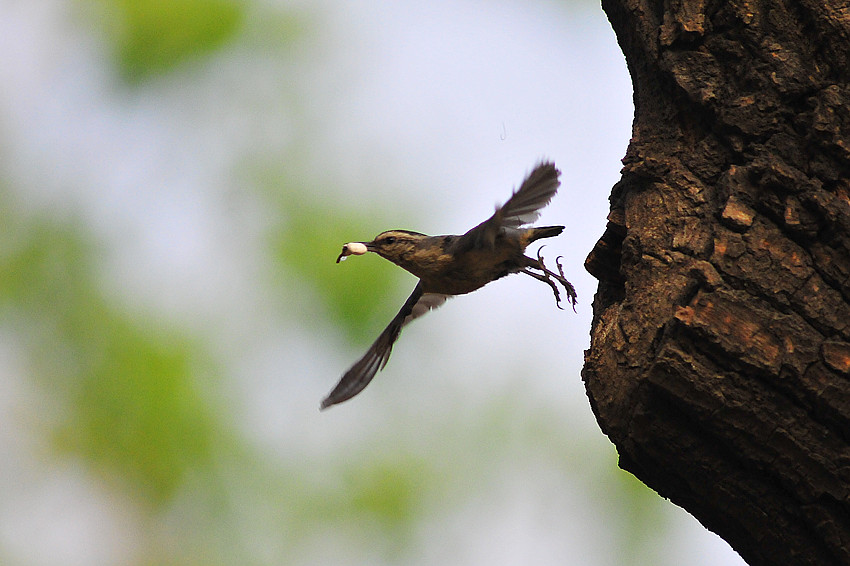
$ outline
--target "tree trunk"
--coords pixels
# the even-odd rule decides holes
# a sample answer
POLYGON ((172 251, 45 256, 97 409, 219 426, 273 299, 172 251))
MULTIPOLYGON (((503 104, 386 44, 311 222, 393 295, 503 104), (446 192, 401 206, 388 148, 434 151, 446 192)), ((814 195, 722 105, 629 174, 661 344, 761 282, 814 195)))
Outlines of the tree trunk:
POLYGON ((586 267, 600 282, 595 298, 591 345, 582 375, 597 421, 619 450, 621 466, 688 511, 731 544, 749 564, 813 565, 850 564, 850 83, 850 3, 834 0, 602 0, 624 53, 634 83, 636 116, 621 179, 613 189, 608 228, 588 258, 586 267))

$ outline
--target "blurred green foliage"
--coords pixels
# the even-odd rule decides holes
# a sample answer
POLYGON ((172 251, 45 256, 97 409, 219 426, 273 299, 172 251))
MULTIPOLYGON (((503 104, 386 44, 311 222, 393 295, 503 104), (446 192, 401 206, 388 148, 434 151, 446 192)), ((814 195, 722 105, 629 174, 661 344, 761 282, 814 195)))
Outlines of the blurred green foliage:
POLYGON ((50 401, 45 419, 57 453, 81 459, 99 475, 121 484, 154 506, 165 501, 174 493, 190 470, 204 467, 210 461, 212 442, 219 434, 212 402, 203 396, 195 378, 211 372, 202 348, 161 321, 144 321, 144 315, 124 311, 107 298, 96 280, 96 246, 78 223, 26 216, 2 199, 0 222, 0 307, 6 327, 15 335, 28 354, 32 376, 50 401))
POLYGON ((397 454, 385 452, 364 461, 359 470, 348 470, 347 491, 350 495, 349 508, 354 515, 360 515, 369 517, 380 522, 385 529, 396 531, 408 529, 417 518, 417 512, 422 508, 422 498, 434 488, 433 481, 434 471, 430 465, 410 454, 397 454))
POLYGON ((134 83, 170 70, 184 61, 207 54, 233 38, 245 16, 247 8, 244 2, 237 0, 96 0, 103 16, 103 24, 112 43, 121 75, 129 82, 134 83))
POLYGON ((168 499, 192 470, 202 470, 209 466, 212 455, 212 445, 217 429, 212 409, 193 380, 198 367, 193 367, 194 349, 187 339, 159 328, 142 329, 134 322, 112 314, 92 322, 93 333, 101 334, 103 353, 83 360, 86 364, 69 399, 72 409, 55 434, 57 449, 82 456, 99 468, 115 473, 143 496, 144 501, 159 503, 168 499))
MULTIPOLYGON (((347 208, 330 199, 320 200, 310 196, 309 191, 293 191, 277 195, 280 222, 272 228, 269 235, 273 253, 282 274, 295 274, 309 290, 317 295, 326 311, 341 330, 355 343, 373 340, 400 307, 404 298, 395 298, 399 283, 404 276, 404 272, 390 263, 372 254, 351 258, 347 261, 335 263, 344 243, 355 241, 369 241, 388 225, 380 216, 366 217, 354 208, 347 208)), ((415 279, 410 275, 410 291, 415 285, 415 279)))

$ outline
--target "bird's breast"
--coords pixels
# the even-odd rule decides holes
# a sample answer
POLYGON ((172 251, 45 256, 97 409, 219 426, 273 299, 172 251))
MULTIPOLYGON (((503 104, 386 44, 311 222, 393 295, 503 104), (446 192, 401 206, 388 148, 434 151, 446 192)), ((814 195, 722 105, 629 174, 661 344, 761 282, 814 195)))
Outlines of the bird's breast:
POLYGON ((419 278, 433 277, 443 272, 450 266, 453 261, 453 256, 436 247, 420 249, 413 249, 391 259, 396 264, 419 278))
POLYGON ((424 287, 427 292, 450 294, 465 294, 476 290, 493 281, 520 269, 518 258, 523 253, 506 246, 497 246, 493 249, 474 249, 458 255, 452 256, 434 269, 420 276, 424 287))

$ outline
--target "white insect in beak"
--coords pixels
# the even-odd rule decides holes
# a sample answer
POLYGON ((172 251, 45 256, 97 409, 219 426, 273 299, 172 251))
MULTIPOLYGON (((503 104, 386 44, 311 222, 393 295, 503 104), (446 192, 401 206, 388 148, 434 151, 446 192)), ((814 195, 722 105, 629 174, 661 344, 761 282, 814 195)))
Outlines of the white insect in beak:
POLYGON ((344 259, 350 255, 361 255, 366 254, 368 250, 365 244, 358 242, 353 242, 343 245, 342 251, 340 255, 337 259, 337 263, 344 259))

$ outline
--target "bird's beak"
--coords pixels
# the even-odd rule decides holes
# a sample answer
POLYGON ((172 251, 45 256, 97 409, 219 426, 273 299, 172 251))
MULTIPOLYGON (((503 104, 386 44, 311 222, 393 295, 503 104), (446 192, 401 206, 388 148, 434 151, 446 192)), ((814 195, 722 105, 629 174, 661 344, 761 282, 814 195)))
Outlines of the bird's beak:
POLYGON ((361 242, 353 242, 345 244, 342 248, 342 251, 335 262, 338 263, 346 257, 350 255, 362 255, 369 251, 369 244, 361 242))

